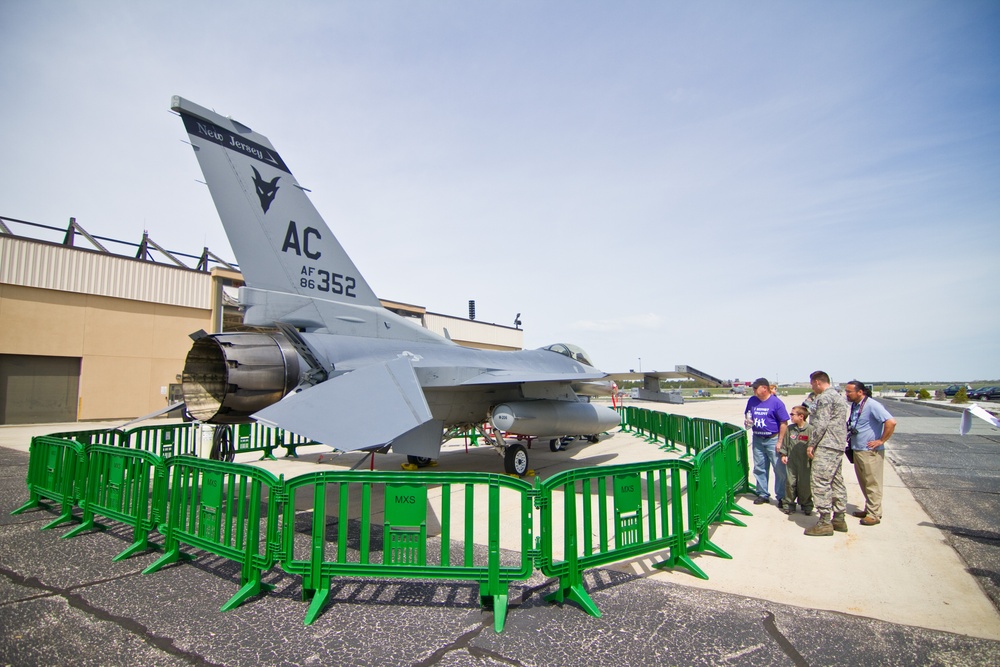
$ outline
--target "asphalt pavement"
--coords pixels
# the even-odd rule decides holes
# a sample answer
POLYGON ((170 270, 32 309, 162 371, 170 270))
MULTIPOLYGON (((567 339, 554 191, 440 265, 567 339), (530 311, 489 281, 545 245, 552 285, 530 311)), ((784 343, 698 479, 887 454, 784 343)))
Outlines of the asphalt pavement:
MULTIPOLYGON (((889 494, 910 494, 927 514, 879 547, 877 563, 851 560, 865 542, 877 543, 881 528, 895 529, 888 515, 882 525, 828 538, 805 538, 797 525, 775 525, 776 506, 755 507, 746 528, 723 526, 712 537, 725 550, 750 536, 778 544, 779 560, 699 556, 698 564, 738 572, 754 595, 712 589, 712 580, 696 587, 689 574, 667 580, 646 572, 612 567, 588 570, 585 586, 604 615, 593 619, 573 604, 553 605, 542 600, 556 585, 538 572, 528 581, 511 585, 506 629, 494 634, 492 612, 480 608, 475 584, 369 579, 335 579, 329 608, 310 626, 304 626, 300 580, 275 568, 264 578, 274 589, 225 614, 217 610, 239 587, 239 566, 207 554, 147 576, 140 572, 159 555, 153 551, 116 563, 110 559, 132 541, 129 529, 110 522, 110 529, 61 540, 67 528, 39 531, 53 516, 45 510, 10 516, 26 499, 27 437, 38 429, 0 428, 0 665, 440 665, 444 666, 557 665, 1000 665, 1000 632, 995 634, 1000 566, 1000 533, 997 528, 1000 432, 982 424, 968 436, 958 437, 958 414, 920 405, 886 402, 901 424, 887 456, 904 484, 889 494), (957 598, 940 603, 982 617, 978 636, 886 620, 887 612, 852 613, 783 602, 788 592, 750 587, 765 569, 794 567, 811 573, 814 587, 837 585, 848 596, 898 565, 912 546, 907 530, 941 537, 939 544, 916 549, 947 551, 960 572, 949 572, 978 582, 957 598), (830 558, 804 557, 823 544, 829 545, 830 558)), ((920 573, 931 589, 937 576, 933 568, 920 573)), ((880 594, 893 600, 910 592, 889 589, 880 594)), ((678 413, 698 406, 663 406, 678 413)))
POLYGON ((980 419, 969 435, 959 436, 953 413, 923 403, 896 400, 885 403, 900 423, 907 425, 887 452, 887 458, 911 492, 966 563, 968 572, 974 576, 995 605, 1000 606, 1000 453, 1000 431, 984 426, 980 419))

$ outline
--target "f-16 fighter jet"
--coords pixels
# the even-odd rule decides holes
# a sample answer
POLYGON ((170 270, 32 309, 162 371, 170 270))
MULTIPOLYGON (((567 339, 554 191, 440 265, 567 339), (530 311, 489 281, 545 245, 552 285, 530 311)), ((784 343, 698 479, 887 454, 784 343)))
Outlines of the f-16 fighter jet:
POLYGON ((246 283, 238 292, 245 325, 272 328, 272 332, 223 333, 198 337, 187 357, 183 375, 183 391, 188 412, 202 421, 220 424, 246 423, 251 419, 305 436, 343 451, 387 448, 408 456, 410 463, 425 463, 438 457, 443 440, 451 433, 492 423, 493 429, 480 429, 502 456, 508 473, 522 475, 529 469, 526 447, 502 433, 530 436, 576 435, 595 436, 619 425, 619 415, 611 408, 592 404, 583 399, 606 377, 577 346, 559 344, 536 350, 495 351, 466 348, 384 308, 269 140, 243 124, 176 96, 170 106, 181 117, 246 283))

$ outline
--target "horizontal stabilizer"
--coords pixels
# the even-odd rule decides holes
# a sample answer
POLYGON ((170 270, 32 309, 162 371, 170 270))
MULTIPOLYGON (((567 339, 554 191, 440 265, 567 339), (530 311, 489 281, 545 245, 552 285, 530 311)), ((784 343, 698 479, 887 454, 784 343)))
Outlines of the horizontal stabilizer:
POLYGON ((393 453, 432 459, 436 459, 439 455, 443 437, 444 425, 443 420, 431 420, 394 439, 392 445, 393 453))
MULTIPOLYGON (((388 362, 364 367, 287 396, 280 401, 252 415, 257 421, 282 428, 344 451, 349 451, 387 444, 432 420, 431 412, 409 360, 399 358, 388 362)), ((440 429, 436 444, 440 446, 440 429)))

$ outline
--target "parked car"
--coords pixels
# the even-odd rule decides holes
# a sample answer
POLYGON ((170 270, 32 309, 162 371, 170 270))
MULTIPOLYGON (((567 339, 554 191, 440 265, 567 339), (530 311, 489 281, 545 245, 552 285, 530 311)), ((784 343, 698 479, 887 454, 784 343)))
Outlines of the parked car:
POLYGON ((974 389, 970 392, 968 392, 968 396, 970 399, 983 400, 989 400, 983 396, 988 395, 994 391, 1000 391, 997 387, 988 386, 974 389))
POLYGON ((956 395, 960 388, 965 387, 967 394, 972 391, 972 387, 968 385, 958 384, 954 384, 947 387, 944 391, 945 396, 951 397, 956 395))
POLYGON ((995 386, 993 387, 988 387, 984 388, 977 393, 976 400, 1000 400, 1000 386, 995 386))

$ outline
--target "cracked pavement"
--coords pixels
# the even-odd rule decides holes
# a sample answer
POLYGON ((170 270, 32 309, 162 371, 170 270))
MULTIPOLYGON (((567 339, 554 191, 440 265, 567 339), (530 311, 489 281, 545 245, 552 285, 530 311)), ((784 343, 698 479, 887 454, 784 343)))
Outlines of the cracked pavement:
MULTIPOLYGON (((875 618, 807 608, 679 584, 600 567, 586 573, 586 586, 603 615, 593 619, 573 604, 555 605, 543 601, 556 582, 536 571, 530 580, 513 584, 504 633, 494 633, 492 611, 480 609, 476 584, 357 578, 334 580, 330 604, 313 625, 304 627, 300 579, 275 568, 264 576, 274 589, 223 615, 218 609, 239 587, 239 567, 233 563, 199 551, 193 561, 171 565, 149 576, 140 572, 159 555, 154 550, 117 563, 110 560, 131 541, 131 529, 106 520, 109 529, 61 540, 68 527, 39 530, 53 515, 45 510, 10 515, 26 498, 27 453, 0 448, 0 665, 401 665, 456 667, 579 665, 1000 665, 1000 641, 887 622, 875 618)), ((995 516, 1000 500, 994 487, 1000 465, 1000 448, 989 433, 975 440, 914 434, 899 436, 892 463, 995 602, 1000 558, 995 516), (946 447, 975 451, 974 470, 958 471, 946 447)), ((760 564, 730 561, 750 578, 760 564)), ((846 566, 830 577, 850 577, 846 566)), ((799 567, 792 552, 785 566, 799 567)))

